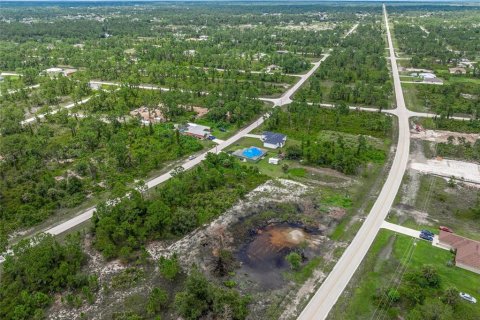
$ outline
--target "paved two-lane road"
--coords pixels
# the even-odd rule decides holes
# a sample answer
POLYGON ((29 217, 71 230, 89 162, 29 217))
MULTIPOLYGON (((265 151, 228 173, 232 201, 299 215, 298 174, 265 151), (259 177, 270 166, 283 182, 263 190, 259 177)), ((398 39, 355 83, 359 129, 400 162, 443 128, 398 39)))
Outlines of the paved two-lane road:
POLYGON ((401 183, 408 161, 410 141, 408 119, 409 113, 406 108, 404 99, 388 22, 388 18, 385 6, 383 6, 385 23, 387 32, 387 37, 391 63, 397 107, 395 111, 399 122, 399 131, 396 154, 386 181, 374 205, 365 221, 353 240, 328 276, 308 304, 299 317, 299 320, 320 320, 325 319, 352 277, 368 251, 390 209, 401 183))
MULTIPOLYGON (((187 170, 197 165, 203 160, 209 152, 218 153, 234 143, 262 124, 269 114, 265 114, 249 125, 225 141, 222 142, 215 147, 203 153, 194 159, 186 161, 182 164, 182 167, 187 170)), ((321 64, 329 55, 327 52, 318 62, 313 63, 313 67, 305 74, 299 76, 300 78, 298 82, 283 94, 280 98, 270 99, 261 99, 273 103, 273 107, 281 106, 292 102, 291 99, 296 92, 320 66, 321 64)), ((97 207, 94 206, 87 209, 77 216, 44 231, 43 232, 54 235, 58 235, 83 223, 91 218, 97 207)), ((148 189, 152 188, 172 178, 171 171, 145 182, 148 189)), ((158 89, 163 90, 164 88, 146 85, 142 85, 141 88, 154 90, 158 89)), ((353 33, 358 26, 356 23, 346 34, 343 38, 353 33)), ((118 85, 117 83, 110 83, 98 81, 91 81, 91 83, 99 84, 118 85)), ((0 263, 2 263, 3 256, 0 256, 0 263)))
MULTIPOLYGON (((231 137, 213 148, 201 154, 194 159, 186 161, 181 166, 186 170, 190 169, 199 164, 206 157, 209 152, 218 153, 242 138, 253 130, 261 125, 268 116, 268 113, 259 118, 248 126, 241 130, 231 137)), ((327 53, 320 61, 316 62, 309 72, 304 75, 302 75, 298 82, 293 86, 279 98, 267 100, 271 102, 276 106, 281 106, 290 103, 292 97, 295 93, 308 79, 318 68, 323 61, 328 57, 327 53)), ((91 207, 79 215, 44 232, 54 235, 58 235, 88 220, 92 217, 96 207, 91 207)), ((145 182, 148 189, 152 188, 172 178, 171 171, 145 182)))

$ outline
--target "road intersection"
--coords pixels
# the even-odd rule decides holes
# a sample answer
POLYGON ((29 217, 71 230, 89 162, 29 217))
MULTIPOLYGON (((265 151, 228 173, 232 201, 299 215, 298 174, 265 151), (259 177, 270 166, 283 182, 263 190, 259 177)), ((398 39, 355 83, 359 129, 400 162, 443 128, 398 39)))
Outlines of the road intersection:
POLYGON ((368 251, 384 221, 392 205, 401 183, 408 162, 410 142, 409 123, 409 112, 406 107, 397 66, 385 5, 383 5, 383 10, 390 56, 396 101, 396 106, 395 113, 398 119, 398 138, 395 156, 388 176, 377 199, 365 221, 352 241, 327 277, 298 318, 300 320, 325 319, 352 277, 368 251))
MULTIPOLYGON (((204 152, 193 159, 185 161, 181 166, 186 170, 191 169, 205 159, 208 153, 218 153, 242 138, 261 125, 269 117, 269 113, 263 115, 249 125, 238 132, 227 140, 221 142, 211 149, 204 152)), ((267 101, 273 104, 273 107, 283 106, 292 102, 292 97, 297 91, 315 72, 319 68, 321 64, 330 54, 327 53, 323 55, 322 59, 314 63, 312 68, 306 73, 299 76, 299 80, 280 97, 272 99, 261 99, 267 101)), ((41 231, 55 236, 63 233, 87 221, 92 217, 97 207, 93 206, 72 218, 53 227, 41 231)), ((148 190, 168 180, 172 177, 172 170, 145 182, 148 190)), ((166 89, 155 86, 147 85, 141 85, 140 88, 153 90, 157 89, 164 90, 166 89)), ((117 86, 117 83, 109 82, 93 81, 93 83, 100 85, 104 84, 117 86)), ((358 25, 356 24, 346 33, 345 37, 354 32, 358 25)), ((32 118, 29 122, 35 121, 36 118, 32 118)), ((2 261, 2 256, 0 256, 0 264, 2 261)))

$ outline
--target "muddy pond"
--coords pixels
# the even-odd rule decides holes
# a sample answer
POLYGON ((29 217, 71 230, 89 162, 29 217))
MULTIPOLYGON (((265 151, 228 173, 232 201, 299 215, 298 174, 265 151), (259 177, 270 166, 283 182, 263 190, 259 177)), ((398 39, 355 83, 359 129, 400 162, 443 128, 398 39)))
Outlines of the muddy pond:
POLYGON ((242 274, 247 277, 249 281, 254 287, 258 287, 264 289, 275 289, 280 287, 285 283, 284 272, 288 271, 290 267, 285 258, 292 251, 298 252, 302 257, 305 262, 321 253, 322 234, 318 229, 307 227, 299 223, 284 223, 271 223, 255 229, 248 230, 247 240, 241 245, 236 253, 236 257, 240 264, 237 274, 242 274))

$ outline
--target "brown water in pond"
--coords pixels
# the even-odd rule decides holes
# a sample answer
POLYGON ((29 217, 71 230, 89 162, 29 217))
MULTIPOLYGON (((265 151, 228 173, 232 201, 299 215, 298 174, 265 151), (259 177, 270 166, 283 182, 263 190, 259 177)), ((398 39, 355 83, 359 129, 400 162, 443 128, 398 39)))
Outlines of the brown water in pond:
POLYGON ((307 235, 301 228, 297 228, 281 226, 269 226, 263 230, 259 230, 254 240, 250 243, 246 252, 249 259, 253 262, 259 262, 263 260, 268 260, 278 255, 278 253, 285 249, 291 249, 296 247, 306 240, 307 235))
POLYGON ((249 278, 259 284, 263 288, 274 288, 284 283, 282 272, 288 270, 289 266, 285 258, 286 255, 297 248, 304 248, 303 252, 308 253, 312 253, 315 246, 315 233, 318 235, 318 232, 307 232, 301 225, 286 224, 273 224, 257 230, 249 242, 244 245, 237 254, 237 258, 242 262, 241 272, 248 274, 249 278))

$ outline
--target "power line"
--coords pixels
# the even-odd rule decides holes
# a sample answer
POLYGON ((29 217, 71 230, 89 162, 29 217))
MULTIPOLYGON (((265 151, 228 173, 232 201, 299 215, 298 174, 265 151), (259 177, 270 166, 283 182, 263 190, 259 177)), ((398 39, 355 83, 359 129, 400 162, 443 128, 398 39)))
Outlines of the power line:
MULTIPOLYGON (((400 277, 399 281, 398 281, 396 286, 395 286, 394 290, 397 291, 401 284, 406 271, 413 256, 414 251, 416 247, 416 240, 415 238, 411 238, 413 239, 413 245, 410 250, 411 250, 409 255, 408 260, 405 264, 401 274, 400 277)), ((385 317, 387 314, 387 312, 394 300, 387 296, 389 300, 387 308, 385 308, 385 317)), ((381 318, 378 319, 383 319, 383 315, 382 314, 381 318)))
MULTIPOLYGON (((400 260, 400 262, 393 274, 391 279, 388 283, 388 284, 387 288, 391 287, 395 281, 395 277, 402 267, 402 260, 407 259, 407 255, 410 251, 414 241, 412 237, 412 241, 400 260)), ((380 302, 375 310, 374 314, 372 315, 371 319, 375 319, 378 311, 381 313, 380 308, 384 302, 384 298, 388 298, 387 294, 383 295, 380 301, 380 302)))

